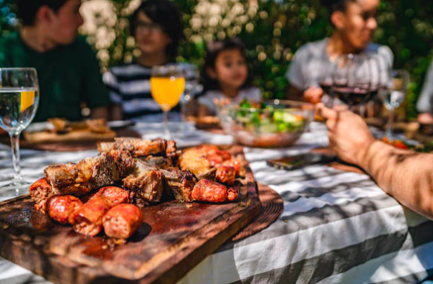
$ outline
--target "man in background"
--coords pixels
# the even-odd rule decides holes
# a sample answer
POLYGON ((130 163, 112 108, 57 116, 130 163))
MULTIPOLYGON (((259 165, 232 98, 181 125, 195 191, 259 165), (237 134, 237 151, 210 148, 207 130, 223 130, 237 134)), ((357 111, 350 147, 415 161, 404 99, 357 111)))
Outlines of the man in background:
POLYGON ((35 67, 38 73, 40 92, 40 100, 38 110, 34 121, 44 121, 48 118, 56 117, 65 118, 71 121, 76 121, 82 119, 81 108, 84 104, 91 110, 90 117, 95 118, 108 118, 108 106, 110 102, 107 90, 103 83, 95 55, 88 43, 78 36, 78 28, 84 23, 79 11, 81 4, 81 0, 17 0, 18 14, 22 22, 22 29, 0 39, 0 67, 35 67))

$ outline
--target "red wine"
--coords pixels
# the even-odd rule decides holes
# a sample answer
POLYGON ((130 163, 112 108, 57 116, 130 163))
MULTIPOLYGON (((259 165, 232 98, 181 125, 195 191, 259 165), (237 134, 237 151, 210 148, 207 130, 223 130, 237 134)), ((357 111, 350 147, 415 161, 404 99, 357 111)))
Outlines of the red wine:
POLYGON ((367 89, 358 88, 354 87, 334 87, 333 90, 335 97, 336 97, 343 102, 349 106, 349 107, 358 105, 366 102, 370 100, 371 94, 367 89))
POLYGON ((325 82, 319 82, 320 87, 322 88, 325 94, 331 95, 332 85, 331 83, 325 82))

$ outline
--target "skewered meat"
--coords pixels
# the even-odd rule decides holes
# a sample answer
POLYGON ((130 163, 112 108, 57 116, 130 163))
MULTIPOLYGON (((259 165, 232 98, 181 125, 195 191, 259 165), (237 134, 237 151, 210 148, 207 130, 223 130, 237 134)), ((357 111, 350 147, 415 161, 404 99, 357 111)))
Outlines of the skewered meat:
POLYGON ((226 186, 209 180, 203 179, 198 182, 194 187, 192 194, 192 200, 199 201, 215 203, 221 203, 227 200, 232 201, 237 198, 237 193, 234 189, 230 189, 230 195, 226 186))
POLYGON ((47 204, 47 212, 50 217, 54 220, 62 224, 68 224, 69 218, 75 210, 77 210, 83 205, 80 199, 70 195, 66 195, 64 196, 53 196, 48 199, 47 204))
POLYGON ((192 202, 191 193, 197 181, 196 177, 191 172, 187 171, 183 171, 176 168, 171 168, 162 171, 164 175, 168 185, 169 189, 174 196, 176 200, 184 202, 192 202))
POLYGON ((137 159, 133 172, 123 180, 125 188, 129 189, 135 192, 139 198, 148 203, 159 202, 162 196, 164 189, 164 177, 163 173, 159 170, 137 159))
POLYGON ((110 209, 107 214, 103 218, 103 225, 105 233, 108 237, 122 239, 126 239, 133 235, 134 232, 139 228, 142 223, 142 219, 143 217, 141 211, 135 205, 129 204, 120 204, 110 209))
POLYGON ((29 189, 29 192, 31 196, 35 203, 35 208, 39 211, 45 213, 46 211, 46 204, 49 197, 56 194, 51 185, 47 182, 46 178, 41 178, 32 184, 29 189))
POLYGON ((236 176, 236 171, 234 167, 228 166, 218 166, 216 170, 216 178, 215 176, 216 181, 223 183, 232 185, 233 184, 234 184, 236 176))
POLYGON ((123 203, 127 203, 131 200, 128 192, 118 187, 109 186, 100 189, 90 200, 77 210, 70 216, 70 220, 73 225, 74 230, 79 233, 90 236, 95 236, 102 230, 102 218, 108 211, 108 210, 117 205, 123 203))

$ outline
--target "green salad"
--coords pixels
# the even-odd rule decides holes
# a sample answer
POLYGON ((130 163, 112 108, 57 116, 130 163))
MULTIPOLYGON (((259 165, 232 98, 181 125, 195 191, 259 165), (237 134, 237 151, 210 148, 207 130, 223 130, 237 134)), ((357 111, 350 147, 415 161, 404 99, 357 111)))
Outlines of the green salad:
POLYGON ((292 113, 284 109, 280 109, 275 106, 264 103, 256 104, 252 103, 245 99, 241 102, 239 110, 236 111, 235 116, 236 121, 244 126, 245 130, 252 132, 265 133, 286 133, 302 131, 306 122, 304 118, 301 114, 292 113))

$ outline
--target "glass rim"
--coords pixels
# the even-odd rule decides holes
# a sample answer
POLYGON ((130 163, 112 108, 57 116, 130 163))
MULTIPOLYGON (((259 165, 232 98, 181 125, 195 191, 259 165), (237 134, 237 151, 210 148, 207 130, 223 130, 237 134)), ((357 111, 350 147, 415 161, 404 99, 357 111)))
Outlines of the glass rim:
POLYGON ((0 67, 0 72, 5 71, 33 71, 37 72, 38 71, 34 68, 32 67, 0 67))

